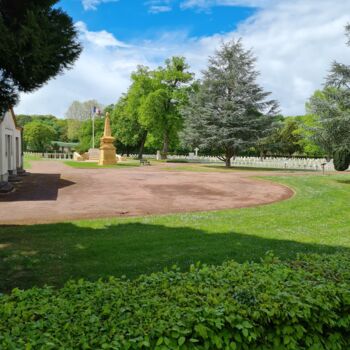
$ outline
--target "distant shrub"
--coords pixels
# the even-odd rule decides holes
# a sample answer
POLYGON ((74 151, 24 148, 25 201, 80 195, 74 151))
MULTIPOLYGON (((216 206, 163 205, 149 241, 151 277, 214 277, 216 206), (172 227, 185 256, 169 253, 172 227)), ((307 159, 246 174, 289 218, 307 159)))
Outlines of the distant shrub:
POLYGON ((165 161, 168 163, 190 163, 188 160, 184 159, 169 159, 165 161))
POLYGON ((11 295, 0 298, 0 349, 187 349, 242 349, 246 350, 291 349, 295 350, 350 349, 350 255, 338 254, 333 256, 302 256, 292 262, 283 263, 269 254, 262 263, 249 263, 241 264, 231 261, 217 267, 192 267, 187 274, 174 270, 141 277, 134 281, 112 278, 108 281, 89 282, 85 281, 68 282, 63 289, 55 290, 48 287, 40 289, 34 288, 26 291, 14 290, 11 295))
POLYGON ((350 164, 350 150, 347 148, 340 148, 334 152, 334 166, 337 171, 344 171, 348 169, 350 164))

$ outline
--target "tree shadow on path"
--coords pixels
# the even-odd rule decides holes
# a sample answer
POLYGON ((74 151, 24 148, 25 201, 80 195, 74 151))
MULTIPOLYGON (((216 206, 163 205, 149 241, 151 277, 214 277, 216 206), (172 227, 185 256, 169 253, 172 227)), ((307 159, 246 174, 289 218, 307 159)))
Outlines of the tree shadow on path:
POLYGON ((61 174, 45 174, 35 173, 24 177, 23 182, 16 185, 16 191, 15 191, 3 196, 0 196, 0 202, 8 202, 31 201, 53 201, 57 200, 58 194, 59 189, 74 185, 75 183, 71 181, 67 180, 61 178, 61 174))

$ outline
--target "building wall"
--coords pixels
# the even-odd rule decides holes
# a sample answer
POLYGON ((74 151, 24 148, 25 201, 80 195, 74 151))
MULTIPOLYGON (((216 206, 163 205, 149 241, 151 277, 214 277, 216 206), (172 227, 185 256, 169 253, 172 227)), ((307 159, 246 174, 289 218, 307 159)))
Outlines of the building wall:
POLYGON ((0 181, 7 181, 9 173, 17 174, 17 168, 22 168, 22 160, 21 129, 16 127, 13 113, 12 109, 5 114, 3 119, 0 123, 0 181))

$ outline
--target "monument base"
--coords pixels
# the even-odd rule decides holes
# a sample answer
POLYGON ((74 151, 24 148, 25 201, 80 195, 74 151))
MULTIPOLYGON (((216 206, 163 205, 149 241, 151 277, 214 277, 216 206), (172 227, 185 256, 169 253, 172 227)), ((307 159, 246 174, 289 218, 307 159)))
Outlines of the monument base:
POLYGON ((111 152, 100 151, 100 159, 98 163, 98 165, 102 165, 100 166, 107 165, 113 165, 117 164, 117 159, 115 151, 111 152))
POLYGON ((105 143, 101 145, 100 151, 100 155, 98 164, 102 166, 103 165, 113 165, 117 164, 116 148, 113 145, 110 141, 112 141, 110 139, 105 137, 103 140, 105 143))

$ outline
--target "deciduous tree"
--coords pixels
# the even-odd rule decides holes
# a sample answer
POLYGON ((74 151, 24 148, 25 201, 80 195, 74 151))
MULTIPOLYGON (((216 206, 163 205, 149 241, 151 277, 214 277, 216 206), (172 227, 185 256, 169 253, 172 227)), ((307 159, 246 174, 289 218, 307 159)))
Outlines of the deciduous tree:
POLYGON ((153 85, 154 91, 148 94, 140 107, 140 120, 142 125, 155 136, 162 139, 163 146, 162 151, 162 158, 167 158, 170 143, 173 138, 177 138, 179 132, 183 127, 183 117, 179 110, 188 102, 188 93, 191 88, 191 83, 194 77, 193 73, 189 72, 189 67, 183 57, 173 57, 165 61, 165 67, 160 67, 152 73, 154 83, 153 85))
POLYGON ((53 127, 38 121, 34 121, 27 124, 24 128, 24 136, 23 134, 24 141, 28 150, 36 152, 43 152, 48 151, 52 141, 56 140, 56 133, 53 127))

